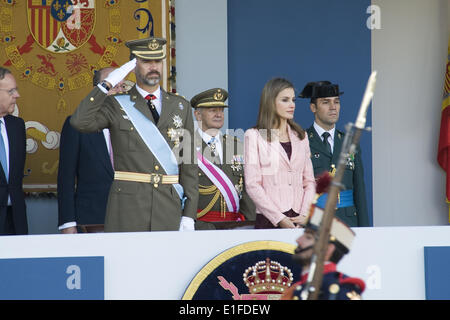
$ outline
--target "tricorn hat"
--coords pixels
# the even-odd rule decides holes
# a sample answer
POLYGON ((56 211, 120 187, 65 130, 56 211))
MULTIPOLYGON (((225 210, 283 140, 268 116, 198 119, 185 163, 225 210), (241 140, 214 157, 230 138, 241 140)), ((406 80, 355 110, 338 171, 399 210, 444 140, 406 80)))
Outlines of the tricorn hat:
POLYGON ((162 38, 149 37, 149 38, 140 39, 128 41, 124 44, 130 49, 130 54, 146 60, 160 60, 166 58, 166 53, 164 47, 163 47, 166 43, 166 39, 162 38))
POLYGON ((319 81, 315 82, 308 82, 302 91, 299 95, 300 98, 309 98, 313 99, 318 98, 333 97, 342 95, 345 92, 339 92, 339 87, 337 84, 333 84, 329 81, 319 81))
POLYGON ((220 88, 214 88, 202 92, 196 95, 192 98, 190 102, 193 108, 197 108, 210 107, 210 108, 217 107, 229 107, 224 103, 228 96, 228 92, 224 89, 220 88))

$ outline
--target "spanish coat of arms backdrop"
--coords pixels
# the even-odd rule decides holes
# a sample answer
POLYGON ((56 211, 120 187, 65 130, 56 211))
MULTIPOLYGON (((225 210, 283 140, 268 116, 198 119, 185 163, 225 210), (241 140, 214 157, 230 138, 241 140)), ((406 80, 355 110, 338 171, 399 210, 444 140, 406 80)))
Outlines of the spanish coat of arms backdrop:
MULTIPOLYGON (((72 114, 79 103, 92 88, 92 79, 96 70, 110 66, 118 67, 129 60, 129 49, 123 44, 127 41, 152 36, 167 38, 165 68, 166 72, 163 87, 168 91, 175 91, 175 39, 174 0, 0 0, 0 64, 11 70, 16 79, 20 95, 14 113, 25 120, 27 137, 27 156, 24 182, 26 191, 56 191, 56 185, 59 151, 60 131, 67 116, 72 114)), ((135 81, 134 74, 130 74, 128 80, 135 81)))

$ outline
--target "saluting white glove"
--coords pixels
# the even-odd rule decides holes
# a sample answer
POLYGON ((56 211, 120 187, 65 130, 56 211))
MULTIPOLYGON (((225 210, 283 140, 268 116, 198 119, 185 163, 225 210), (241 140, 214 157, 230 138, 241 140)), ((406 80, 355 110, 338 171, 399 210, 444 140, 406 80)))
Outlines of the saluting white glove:
MULTIPOLYGON (((134 58, 120 67, 112 71, 104 80, 110 84, 112 89, 114 87, 121 81, 135 68, 136 64, 136 58, 134 58)), ((105 89, 99 84, 98 87, 101 89, 105 89)))
POLYGON ((179 231, 193 231, 195 230, 194 221, 192 218, 184 216, 183 215, 181 219, 179 231))

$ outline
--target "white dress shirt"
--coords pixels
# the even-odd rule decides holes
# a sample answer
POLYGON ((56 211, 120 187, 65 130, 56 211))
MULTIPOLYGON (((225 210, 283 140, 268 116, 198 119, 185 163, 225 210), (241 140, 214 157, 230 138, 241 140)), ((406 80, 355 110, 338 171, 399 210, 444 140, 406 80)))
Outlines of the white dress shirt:
POLYGON ((328 138, 328 142, 330 143, 331 149, 332 150, 334 150, 334 141, 335 127, 328 131, 325 130, 321 127, 315 122, 314 122, 313 126, 316 131, 323 142, 323 138, 324 139, 322 135, 324 132, 328 132, 330 135, 328 138))
POLYGON ((144 99, 148 94, 152 94, 157 97, 153 100, 152 101, 159 115, 161 115, 162 106, 161 97, 161 90, 159 86, 155 92, 151 93, 150 93, 141 88, 136 84, 136 88, 137 90, 142 96, 144 99))

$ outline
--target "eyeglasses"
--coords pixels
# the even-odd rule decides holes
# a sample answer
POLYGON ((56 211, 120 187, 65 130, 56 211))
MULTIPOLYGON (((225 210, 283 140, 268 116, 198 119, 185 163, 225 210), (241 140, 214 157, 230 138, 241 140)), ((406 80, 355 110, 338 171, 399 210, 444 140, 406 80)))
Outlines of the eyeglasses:
POLYGON ((18 93, 18 88, 8 89, 6 89, 0 88, 0 90, 6 91, 10 96, 15 95, 13 94, 18 93))

